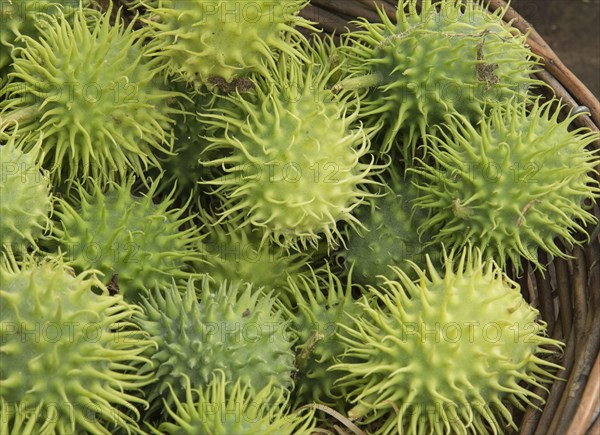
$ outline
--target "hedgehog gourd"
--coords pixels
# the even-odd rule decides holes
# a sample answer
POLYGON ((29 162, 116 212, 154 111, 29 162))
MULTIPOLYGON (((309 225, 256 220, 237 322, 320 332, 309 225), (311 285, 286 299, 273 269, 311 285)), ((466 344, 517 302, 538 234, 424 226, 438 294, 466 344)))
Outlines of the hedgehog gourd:
POLYGON ((194 216, 184 216, 185 208, 172 208, 173 198, 169 195, 157 203, 153 203, 153 196, 160 183, 160 179, 154 180, 149 191, 142 196, 133 196, 132 191, 134 179, 130 180, 122 185, 111 182, 105 192, 98 184, 94 184, 94 190, 91 194, 78 184, 76 193, 58 200, 56 210, 59 222, 53 229, 54 248, 64 251, 66 262, 78 271, 94 268, 104 274, 105 283, 117 279, 119 291, 127 300, 139 300, 139 296, 155 286, 169 286, 173 277, 183 279, 196 275, 187 269, 190 262, 201 261, 193 247, 199 238, 197 227, 183 228, 194 216))
MULTIPOLYGON (((361 162, 361 157, 366 156, 370 146, 368 131, 352 127, 353 115, 347 113, 342 102, 333 100, 326 86, 328 78, 333 72, 317 63, 306 65, 282 61, 271 80, 258 80, 255 94, 230 97, 225 100, 234 106, 207 114, 211 145, 206 149, 221 151, 223 157, 203 162, 209 166, 222 166, 226 172, 222 177, 206 183, 215 186, 216 192, 225 197, 221 217, 242 226, 250 225, 264 230, 264 238, 284 246, 298 249, 315 246, 323 236, 332 247, 338 244, 340 236, 336 225, 338 221, 359 224, 350 212, 370 195, 363 186, 376 182, 369 177, 375 173, 375 164, 361 162)), ((316 62, 330 62, 316 58, 316 62)))
POLYGON ((300 38, 300 34, 295 27, 312 28, 309 22, 296 15, 308 2, 304 0, 294 0, 278 1, 260 0, 249 2, 226 0, 189 0, 185 1, 155 0, 140 0, 133 3, 137 6, 145 8, 144 22, 150 27, 152 38, 150 54, 160 59, 171 75, 175 74, 199 88, 203 85, 210 85, 222 80, 229 82, 253 72, 268 76, 266 65, 274 65, 275 59, 273 51, 277 50, 298 58, 304 57, 292 42, 288 41, 290 34, 300 38))
MULTIPOLYGON (((70 19, 62 14, 48 18, 44 33, 39 40, 24 36, 24 47, 16 48, 11 79, 2 92, 6 98, 0 105, 0 125, 15 120, 19 125, 19 134, 23 136, 30 132, 44 136, 44 167, 50 170, 53 181, 69 181, 82 180, 89 176, 98 181, 122 179, 132 172, 142 176, 147 167, 160 166, 156 155, 161 152, 170 152, 172 145, 172 116, 179 111, 169 106, 171 99, 181 94, 166 90, 156 77, 152 63, 145 60, 142 32, 133 30, 134 23, 124 26, 118 16, 116 26, 110 24, 110 14, 90 16, 80 8, 70 19)), ((35 143, 25 142, 25 151, 35 143)))
POLYGON ((433 132, 432 126, 445 122, 446 113, 460 113, 472 121, 484 114, 486 105, 504 101, 513 96, 525 98, 530 85, 540 82, 529 77, 536 69, 537 59, 525 45, 525 37, 512 35, 510 28, 502 21, 503 8, 491 13, 477 1, 438 0, 423 0, 418 11, 416 0, 399 1, 395 25, 382 10, 380 16, 383 22, 374 24, 364 20, 357 23, 362 29, 349 35, 341 50, 347 58, 347 77, 335 85, 336 91, 361 89, 359 97, 361 120, 381 131, 382 152, 386 153, 398 143, 407 158, 412 158, 419 139, 427 139, 426 133, 433 132))
POLYGON ((40 433, 69 433, 88 431, 92 433, 109 434, 117 427, 130 432, 138 428, 136 421, 139 417, 136 405, 146 405, 146 401, 137 395, 137 391, 149 382, 149 377, 135 374, 137 366, 147 361, 141 354, 151 344, 130 322, 132 315, 138 308, 125 303, 120 296, 93 293, 93 289, 104 288, 89 272, 76 275, 59 259, 46 259, 41 261, 28 257, 18 264, 14 257, 4 255, 0 262, 0 393, 0 405, 3 422, 15 431, 29 427, 40 433))
POLYGON ((414 281, 400 269, 395 268, 396 277, 388 279, 383 286, 369 289, 377 298, 377 305, 362 299, 365 314, 352 329, 345 327, 346 333, 339 338, 347 345, 346 355, 354 360, 335 365, 333 369, 346 371, 339 383, 350 390, 349 399, 355 405, 348 414, 351 419, 362 417, 365 424, 376 423, 376 434, 408 433, 500 433, 506 424, 516 429, 507 403, 524 410, 523 404, 542 399, 526 386, 541 386, 553 378, 550 372, 561 367, 542 358, 562 347, 562 343, 546 336, 546 323, 536 321, 539 312, 528 305, 521 295, 518 284, 508 279, 493 261, 483 261, 480 251, 464 249, 457 264, 451 256, 445 259, 444 271, 440 273, 429 260, 427 270, 416 269, 419 279, 414 281))
POLYGON ((536 253, 541 250, 552 256, 566 257, 555 239, 560 238, 570 244, 579 244, 572 231, 584 232, 584 225, 597 220, 585 207, 585 201, 596 200, 600 195, 599 183, 592 176, 600 159, 598 152, 586 149, 587 145, 599 138, 599 134, 583 129, 569 130, 574 114, 559 122, 559 110, 554 108, 555 100, 542 104, 535 102, 530 109, 523 103, 512 101, 505 106, 494 108, 487 119, 474 126, 459 114, 442 131, 432 147, 433 163, 413 170, 421 175, 419 186, 421 193, 414 206, 428 213, 419 230, 433 233, 432 243, 442 243, 448 247, 457 249, 470 243, 477 246, 504 267, 509 259, 517 270, 522 270, 521 257, 542 268, 536 253))
MULTIPOLYGON (((284 319, 275 299, 270 293, 266 295, 253 289, 250 284, 230 284, 226 282, 211 284, 206 277, 202 282, 198 301, 194 280, 190 279, 183 293, 174 285, 162 290, 154 288, 141 302, 144 313, 136 316, 135 321, 157 344, 157 348, 149 351, 149 363, 140 368, 140 374, 152 373, 154 381, 147 389, 147 397, 151 405, 151 412, 162 410, 161 399, 167 392, 170 384, 175 398, 184 399, 188 381, 192 388, 205 388, 214 380, 217 370, 223 371, 228 379, 240 380, 258 392, 271 382, 273 388, 285 391, 291 386, 291 373, 293 369, 293 356, 287 331, 288 323, 284 319)), ((173 401, 173 397, 168 396, 169 406, 173 401)))

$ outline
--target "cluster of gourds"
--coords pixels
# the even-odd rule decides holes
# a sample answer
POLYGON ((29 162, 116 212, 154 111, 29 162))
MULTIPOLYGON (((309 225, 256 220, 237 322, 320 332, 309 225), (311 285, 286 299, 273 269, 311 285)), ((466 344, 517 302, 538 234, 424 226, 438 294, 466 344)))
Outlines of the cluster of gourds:
POLYGON ((566 256, 563 246, 580 242, 588 224, 597 222, 589 207, 600 195, 594 169, 600 159, 589 147, 599 134, 572 128, 573 118, 555 98, 544 102, 531 91, 544 85, 532 76, 541 66, 521 36, 502 21, 503 9, 491 14, 480 2, 401 0, 394 21, 381 9, 379 23, 357 20, 358 30, 334 37, 311 35, 317 25, 299 17, 307 0, 134 0, 126 3, 71 1, 1 1, 0 56, 0 433, 133 433, 246 434, 323 432, 343 423, 351 433, 497 433, 516 425, 512 412, 544 401, 533 389, 556 379, 556 354, 563 344, 546 336, 546 326, 505 271, 523 272, 523 260, 543 270, 537 255, 566 256))

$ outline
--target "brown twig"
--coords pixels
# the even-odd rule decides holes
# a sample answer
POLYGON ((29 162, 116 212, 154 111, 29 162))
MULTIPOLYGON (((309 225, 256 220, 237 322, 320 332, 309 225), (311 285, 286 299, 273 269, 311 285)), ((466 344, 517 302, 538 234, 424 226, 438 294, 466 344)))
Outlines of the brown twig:
POLYGON ((589 426, 594 413, 597 408, 600 396, 600 354, 598 354, 591 372, 579 406, 577 411, 576 418, 574 418, 566 433, 571 434, 577 434, 584 433, 589 426))
POLYGON ((598 416, 595 421, 591 426, 590 428, 586 433, 586 435, 596 435, 600 434, 600 416, 598 416))
MULTIPOLYGON (((552 334, 554 330, 555 324, 554 302, 553 300, 552 293, 549 282, 539 268, 536 268, 534 274, 537 284, 537 288, 538 298, 540 302, 540 309, 543 319, 546 321, 547 325, 548 334, 552 334)), ((540 255, 540 260, 544 265, 547 260, 547 256, 542 252, 540 255)))
POLYGON ((587 285, 587 269, 585 261, 585 255, 583 249, 576 245, 573 250, 575 258, 574 261, 574 270, 571 289, 574 297, 574 327, 576 332, 577 346, 577 350, 581 349, 583 335, 585 331, 587 312, 588 312, 587 285))
POLYGON ((563 395, 561 405, 549 429, 549 433, 573 433, 568 431, 569 426, 574 418, 575 414, 584 394, 584 390, 588 383, 588 378, 596 358, 600 349, 600 320, 598 316, 600 312, 597 308, 594 314, 595 319, 590 328, 583 333, 584 343, 580 351, 577 355, 576 363, 571 372, 567 389, 563 395))
POLYGON ((588 287, 591 291, 590 300, 590 305, 595 307, 600 306, 600 241, 595 237, 590 244, 586 248, 586 257, 588 260, 588 287))
MULTIPOLYGON (((542 413, 536 428, 526 427, 521 427, 520 434, 546 434, 550 433, 548 430, 555 415, 559 414, 559 410, 561 403, 561 399, 567 387, 566 382, 554 382, 552 386, 542 413)), ((575 330, 571 328, 571 332, 566 342, 566 344, 561 365, 565 368, 558 372, 556 376, 563 379, 567 378, 571 372, 575 363, 575 347, 576 342, 575 337, 575 330)))
POLYGON ((560 312, 560 319, 564 335, 568 337, 573 324, 573 318, 572 301, 570 291, 570 284, 569 279, 570 275, 568 269, 568 263, 566 259, 558 258, 555 261, 560 312))
POLYGON ((541 201, 537 199, 533 199, 526 204, 521 211, 521 215, 518 219, 517 222, 517 227, 519 227, 522 225, 525 218, 525 215, 532 206, 536 204, 541 202, 541 201))

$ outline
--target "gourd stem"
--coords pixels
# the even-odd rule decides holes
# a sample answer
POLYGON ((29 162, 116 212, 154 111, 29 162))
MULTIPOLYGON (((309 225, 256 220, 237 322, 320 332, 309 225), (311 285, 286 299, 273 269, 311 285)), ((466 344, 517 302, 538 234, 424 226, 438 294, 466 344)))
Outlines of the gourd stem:
POLYGON ((30 120, 38 114, 39 105, 32 105, 27 107, 17 110, 7 116, 0 116, 0 128, 5 128, 12 123, 17 125, 23 121, 30 120))
POLYGON ((357 77, 349 78, 338 83, 332 87, 332 91, 335 95, 343 90, 357 90, 380 85, 383 81, 383 77, 379 73, 375 73, 357 77))

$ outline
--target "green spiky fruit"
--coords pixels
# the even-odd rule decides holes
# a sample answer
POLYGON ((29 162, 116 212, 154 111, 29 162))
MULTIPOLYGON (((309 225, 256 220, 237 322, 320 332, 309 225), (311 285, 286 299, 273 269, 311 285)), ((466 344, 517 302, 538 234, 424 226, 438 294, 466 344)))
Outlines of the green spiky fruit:
POLYGON ((254 289, 261 289, 266 293, 272 292, 279 298, 286 299, 288 295, 285 291, 288 287, 288 276, 295 276, 302 271, 307 269, 312 256, 304 252, 288 252, 278 245, 266 244, 261 244, 261 236, 249 227, 237 228, 228 223, 217 223, 215 218, 205 211, 201 211, 202 222, 206 228, 206 232, 198 245, 198 249, 205 263, 199 265, 196 270, 200 273, 207 273, 210 277, 211 281, 217 283, 224 281, 232 283, 251 282, 254 289))
POLYGON ((550 256, 566 256, 555 240, 559 237, 568 244, 579 244, 572 231, 584 232, 583 224, 597 221, 592 214, 583 207, 586 200, 594 200, 600 196, 600 190, 592 175, 600 159, 597 152, 587 151, 586 146, 600 137, 597 133, 585 133, 586 129, 568 130, 575 115, 559 122, 559 110, 553 108, 556 101, 543 104, 535 103, 529 112, 525 104, 512 102, 505 107, 496 107, 488 119, 473 127, 463 116, 456 115, 435 143, 431 153, 436 164, 417 170, 426 182, 419 186, 423 191, 414 206, 429 212, 429 217, 422 225, 420 231, 427 230, 434 234, 433 241, 444 243, 446 247, 457 248, 470 243, 481 248, 485 254, 494 257, 503 267, 509 259, 519 271, 522 257, 541 267, 537 257, 538 250, 546 251, 550 256))
POLYGON ((11 257, 4 256, 0 261, 0 404, 2 419, 1 427, 11 427, 16 433, 30 426, 35 433, 78 433, 83 432, 109 434, 117 427, 130 432, 136 429, 139 416, 135 405, 147 405, 137 394, 139 389, 149 382, 148 376, 134 374, 138 365, 147 361, 141 354, 150 344, 130 321, 132 314, 139 309, 124 302, 121 296, 94 293, 91 289, 104 288, 90 273, 76 275, 60 260, 45 259, 39 262, 29 256, 20 264, 11 257), (125 411, 134 413, 134 417, 128 416, 125 411))
POLYGON ((296 15, 308 2, 304 0, 291 0, 284 2, 275 2, 267 0, 259 0, 251 2, 243 2, 228 0, 200 0, 178 1, 138 0, 133 4, 146 9, 144 21, 151 30, 152 40, 150 54, 159 58, 166 66, 169 73, 181 76, 184 80, 197 86, 217 84, 222 80, 229 82, 253 72, 269 77, 266 65, 274 65, 273 51, 277 50, 298 58, 303 56, 293 43, 288 42, 289 35, 301 36, 296 27, 311 28, 309 22, 296 15))
POLYGON ((408 262, 413 262, 421 267, 425 267, 425 254, 428 250, 431 255, 434 247, 426 248, 426 243, 432 236, 428 233, 419 236, 417 229, 426 217, 425 212, 413 210, 412 203, 419 195, 418 189, 414 187, 410 176, 404 179, 394 171, 389 171, 390 177, 385 186, 383 196, 372 198, 369 202, 371 207, 361 207, 354 213, 358 220, 363 224, 364 228, 349 229, 345 246, 336 254, 342 261, 347 272, 352 268, 353 274, 353 281, 364 285, 377 283, 379 276, 387 276, 390 271, 389 266, 397 266, 409 273, 413 270, 408 262))
POLYGON ((287 331, 288 326, 274 297, 254 290, 250 284, 243 285, 222 283, 210 285, 208 279, 203 279, 198 301, 193 280, 189 280, 183 295, 174 284, 163 291, 153 291, 141 303, 145 313, 136 317, 136 322, 158 345, 148 353, 150 362, 141 368, 140 374, 152 373, 154 383, 148 388, 146 397, 151 404, 151 411, 160 410, 161 399, 168 391, 169 384, 173 388, 175 397, 184 400, 188 377, 193 388, 204 388, 212 382, 216 370, 222 370, 228 379, 241 381, 259 391, 271 382, 274 388, 285 390, 290 387, 293 364, 292 342, 287 331))
POLYGON ((269 384, 257 393, 239 381, 228 381, 224 373, 220 370, 209 385, 201 389, 192 389, 188 379, 185 397, 181 400, 173 393, 174 409, 166 408, 173 421, 161 424, 157 430, 151 430, 157 434, 223 435, 235 434, 240 435, 269 434, 274 435, 311 434, 314 427, 314 412, 306 409, 292 413, 287 412, 287 400, 282 394, 282 390, 273 390, 269 384))
POLYGON ((223 157, 214 159, 204 164, 223 167, 227 174, 209 183, 218 187, 217 191, 226 197, 221 216, 241 226, 249 225, 263 229, 265 238, 286 247, 315 246, 323 236, 331 247, 337 244, 340 235, 336 225, 337 221, 357 222, 350 212, 370 194, 363 189, 364 185, 372 182, 367 177, 373 173, 373 165, 362 163, 359 159, 368 152, 370 143, 367 133, 361 128, 351 129, 353 115, 347 115, 343 104, 328 98, 330 91, 325 88, 330 72, 317 63, 304 67, 298 63, 282 61, 270 80, 257 80, 256 95, 230 97, 225 100, 234 108, 220 108, 207 116, 207 121, 212 125, 209 150, 219 150, 223 157))
POLYGON ((154 180, 149 192, 142 196, 133 196, 132 191, 133 179, 122 185, 111 183, 105 193, 96 183, 93 193, 88 193, 81 185, 77 185, 77 194, 57 200, 56 215, 59 221, 54 227, 53 236, 69 264, 78 272, 93 268, 103 273, 105 283, 118 283, 118 291, 128 300, 137 300, 140 292, 144 293, 146 288, 169 286, 172 278, 185 279, 194 274, 188 270, 187 261, 199 261, 199 255, 193 251, 199 237, 197 227, 184 228, 191 217, 184 217, 185 208, 172 208, 173 197, 167 196, 155 205, 153 197, 160 180, 154 180))
MULTIPOLYGON (((44 137, 44 166, 51 171, 52 179, 69 181, 90 176, 97 180, 123 179, 130 171, 140 175, 150 166, 160 166, 155 154, 172 148, 172 115, 178 111, 168 105, 179 94, 165 90, 153 71, 155 67, 145 57, 142 34, 133 30, 134 22, 125 28, 118 16, 115 26, 110 24, 110 11, 105 15, 95 15, 95 19, 87 18, 83 10, 78 10, 71 21, 63 15, 48 18, 47 29, 39 40, 27 37, 23 39, 25 47, 16 49, 12 79, 4 91, 6 98, 0 107, 0 123, 13 120, 18 122, 20 135, 33 132, 44 137)), ((34 144, 27 142, 26 147, 34 144)))
POLYGON ((480 119, 486 104, 505 101, 515 95, 525 97, 530 84, 541 83, 529 77, 536 69, 537 61, 526 45, 526 36, 513 34, 514 29, 502 22, 503 8, 491 13, 478 1, 463 2, 455 0, 419 1, 420 13, 415 0, 400 0, 396 15, 397 25, 381 10, 382 23, 370 23, 364 20, 357 23, 362 29, 351 34, 342 49, 348 59, 348 77, 336 85, 336 91, 370 87, 360 98, 360 114, 366 125, 376 126, 381 132, 382 151, 386 152, 397 142, 408 156, 412 155, 418 139, 433 130, 432 126, 442 123, 448 113, 460 113, 471 120, 480 119))
POLYGON ((363 311, 362 306, 355 302, 352 295, 353 285, 349 277, 344 285, 329 269, 323 273, 313 272, 312 276, 304 275, 290 282, 292 296, 296 303, 296 313, 293 317, 293 327, 298 337, 296 365, 297 371, 295 378, 295 405, 301 405, 315 402, 343 407, 346 402, 347 391, 343 388, 339 388, 336 382, 343 375, 339 372, 333 372, 328 369, 341 360, 345 347, 336 334, 347 335, 341 324, 352 328, 356 319, 360 317, 363 311))
MULTIPOLYGON (((52 199, 50 183, 46 172, 40 169, 35 157, 41 146, 41 141, 37 142, 36 147, 28 153, 24 153, 16 143, 16 134, 11 134, 6 142, 0 145, 0 246, 17 252, 27 244, 36 245, 36 239, 42 236, 44 232, 50 228, 51 222, 49 216, 52 209, 52 199)), ((0 129, 0 134, 4 133, 0 129)))
POLYGON ((208 145, 208 141, 204 137, 206 133, 206 125, 198 118, 197 113, 203 113, 214 103, 214 94, 203 95, 197 94, 191 95, 190 89, 179 82, 171 83, 171 89, 176 92, 190 95, 191 97, 178 99, 182 112, 174 117, 174 135, 173 154, 164 155, 159 157, 161 169, 155 168, 148 172, 153 175, 164 172, 157 194, 175 189, 175 197, 187 199, 191 196, 198 198, 201 194, 198 182, 205 178, 208 172, 200 163, 200 155, 208 145))
POLYGON ((546 336, 546 324, 537 320, 538 312, 523 299, 518 285, 507 278, 493 261, 483 261, 480 253, 464 249, 457 266, 451 257, 446 259, 445 271, 441 273, 428 261, 428 271, 418 269, 419 279, 415 282, 399 269, 395 269, 397 277, 386 282, 384 287, 369 290, 377 296, 381 307, 361 301, 366 314, 353 329, 346 329, 346 336, 341 336, 347 347, 346 355, 360 361, 339 364, 333 367, 347 372, 340 384, 352 389, 349 397, 354 406, 348 415, 352 419, 361 417, 364 424, 373 423, 377 434, 409 433, 501 433, 506 425, 517 429, 507 405, 521 409, 535 400, 544 401, 530 388, 541 386, 553 377, 549 372, 560 367, 541 358, 543 354, 552 353, 563 344, 546 336))

